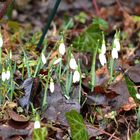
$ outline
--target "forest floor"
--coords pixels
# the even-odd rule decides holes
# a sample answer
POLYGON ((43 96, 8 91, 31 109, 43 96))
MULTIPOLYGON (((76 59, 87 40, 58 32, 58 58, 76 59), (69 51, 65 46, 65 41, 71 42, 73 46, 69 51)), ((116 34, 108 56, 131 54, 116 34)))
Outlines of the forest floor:
POLYGON ((49 29, 43 43, 38 50, 36 48, 45 26, 48 20, 48 16, 53 7, 55 0, 49 1, 32 1, 26 5, 22 6, 15 6, 12 12, 12 18, 8 20, 6 16, 0 21, 3 45, 0 49, 0 72, 1 76, 0 87, 0 94, 0 139, 7 140, 9 139, 14 140, 22 139, 53 140, 108 140, 140 140, 140 132, 139 128, 140 124, 140 36, 140 0, 127 0, 123 1, 115 0, 97 0, 97 5, 92 0, 73 0, 62 1, 61 4, 49 29), (120 50, 118 50, 118 57, 114 59, 112 55, 112 51, 114 47, 114 41, 116 36, 120 44, 120 50), (106 56, 107 62, 102 66, 100 57, 102 42, 105 41, 106 50, 104 54, 106 56), (3 73, 7 74, 10 70, 10 76, 3 79, 3 73), (74 58, 74 67, 70 63, 72 58, 74 58), (59 49, 60 45, 64 44, 62 51, 59 49), (73 79, 78 71, 77 79, 73 79))

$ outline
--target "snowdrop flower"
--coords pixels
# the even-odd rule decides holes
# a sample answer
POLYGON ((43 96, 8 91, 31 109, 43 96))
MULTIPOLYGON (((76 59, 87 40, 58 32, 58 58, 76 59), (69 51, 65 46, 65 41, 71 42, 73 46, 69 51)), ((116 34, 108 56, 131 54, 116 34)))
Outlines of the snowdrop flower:
POLYGON ((41 121, 35 121, 34 125, 34 129, 37 129, 41 127, 40 122, 41 121))
POLYGON ((118 52, 119 50, 120 52, 120 45, 119 38, 115 37, 114 42, 113 40, 114 45, 118 52))
POLYGON ((140 100, 140 94, 137 93, 136 96, 136 98, 140 100))
POLYGON ((59 46, 59 53, 62 55, 64 55, 66 51, 65 46, 64 42, 63 44, 62 42, 59 46))
POLYGON ((106 63, 107 62, 105 54, 106 52, 106 47, 104 39, 103 40, 101 48, 101 51, 99 55, 99 59, 102 66, 104 66, 106 63))
POLYGON ((51 77, 49 88, 51 93, 55 92, 54 91, 54 83, 52 78, 51 77))
POLYGON ((4 69, 2 72, 2 81, 4 82, 7 78, 6 77, 6 73, 4 69))
POLYGON ((10 49, 9 58, 12 59, 12 51, 10 49))
POLYGON ((118 52, 117 48, 113 48, 111 54, 113 59, 118 59, 118 52))
POLYGON ((106 48, 105 41, 103 41, 101 48, 101 53, 104 54, 106 53, 106 48))
POLYGON ((46 62, 47 61, 45 56, 43 52, 41 55, 41 57, 42 61, 45 66, 46 62))
POLYGON ((1 33, 0 34, 0 49, 3 45, 3 41, 1 33))
POLYGON ((59 63, 60 61, 61 63, 62 58, 60 58, 56 59, 53 63, 53 65, 55 65, 59 63))
POLYGON ((80 74, 77 69, 75 72, 74 70, 73 79, 73 83, 79 82, 80 80, 80 74))
POLYGON ((9 80, 10 78, 10 71, 8 67, 8 70, 6 72, 6 79, 9 80))
POLYGON ((104 66, 105 65, 107 61, 105 55, 106 54, 100 53, 99 55, 99 59, 102 66, 104 66))
POLYGON ((69 64, 70 68, 74 70, 78 67, 78 66, 75 59, 73 58, 71 58, 69 64))

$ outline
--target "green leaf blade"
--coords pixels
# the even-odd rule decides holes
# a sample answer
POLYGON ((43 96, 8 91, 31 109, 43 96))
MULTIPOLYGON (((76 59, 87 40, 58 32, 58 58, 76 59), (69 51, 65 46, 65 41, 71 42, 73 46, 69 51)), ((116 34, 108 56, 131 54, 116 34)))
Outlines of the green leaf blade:
POLYGON ((71 129, 72 139, 75 140, 88 140, 88 133, 86 129, 86 125, 85 127, 84 122, 82 116, 75 110, 71 110, 71 111, 66 113, 66 118, 69 124, 71 129))

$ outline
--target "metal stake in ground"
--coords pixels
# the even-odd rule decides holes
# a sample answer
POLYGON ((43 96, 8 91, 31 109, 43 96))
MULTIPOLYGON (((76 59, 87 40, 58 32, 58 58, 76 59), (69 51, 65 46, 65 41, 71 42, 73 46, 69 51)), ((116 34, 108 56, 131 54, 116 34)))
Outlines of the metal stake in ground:
POLYGON ((55 15, 59 5, 61 1, 62 0, 56 0, 56 2, 53 9, 52 10, 48 18, 48 21, 45 27, 41 37, 38 44, 36 49, 39 50, 44 40, 46 34, 48 30, 55 15))

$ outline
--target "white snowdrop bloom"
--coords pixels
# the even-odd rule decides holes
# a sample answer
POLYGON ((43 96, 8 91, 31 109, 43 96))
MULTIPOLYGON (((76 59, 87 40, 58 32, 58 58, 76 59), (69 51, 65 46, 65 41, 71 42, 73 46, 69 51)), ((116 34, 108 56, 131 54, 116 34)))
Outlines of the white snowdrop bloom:
POLYGON ((41 57, 43 64, 46 64, 46 60, 47 61, 45 56, 43 52, 41 55, 41 57))
POLYGON ((118 59, 118 52, 116 48, 113 48, 111 54, 113 59, 118 59))
POLYGON ((65 46, 64 42, 63 44, 62 42, 59 46, 59 53, 62 55, 64 55, 66 51, 65 46))
POLYGON ((75 72, 74 70, 73 79, 73 83, 79 82, 80 80, 80 73, 76 70, 75 72))
POLYGON ((3 41, 1 33, 0 34, 0 47, 4 46, 3 45, 3 41))
POLYGON ((119 50, 120 52, 120 47, 121 49, 119 40, 116 36, 113 42, 114 44, 114 45, 118 52, 119 50))
POLYGON ((53 65, 55 65, 59 63, 60 61, 61 63, 62 58, 60 58, 56 59, 53 63, 53 65))
POLYGON ((37 129, 41 127, 40 122, 41 121, 35 121, 34 124, 34 129, 37 129))
POLYGON ((102 43, 101 49, 101 53, 104 54, 106 53, 106 47, 105 43, 102 43))
POLYGON ((6 79, 9 80, 10 78, 10 72, 9 68, 6 72, 6 79))
POLYGON ((70 68, 74 70, 78 67, 78 66, 75 59, 73 58, 71 58, 69 64, 70 68))
POLYGON ((3 83, 7 78, 6 73, 3 69, 2 75, 2 79, 3 83))
POLYGON ((136 96, 136 98, 140 100, 140 94, 137 93, 136 96))
POLYGON ((12 59, 12 51, 10 49, 9 58, 12 59))
POLYGON ((99 54, 99 59, 102 66, 104 66, 107 62, 105 55, 102 53, 99 54))
POLYGON ((50 81, 50 83, 49 88, 51 93, 55 92, 54 91, 54 83, 52 78, 50 81))

